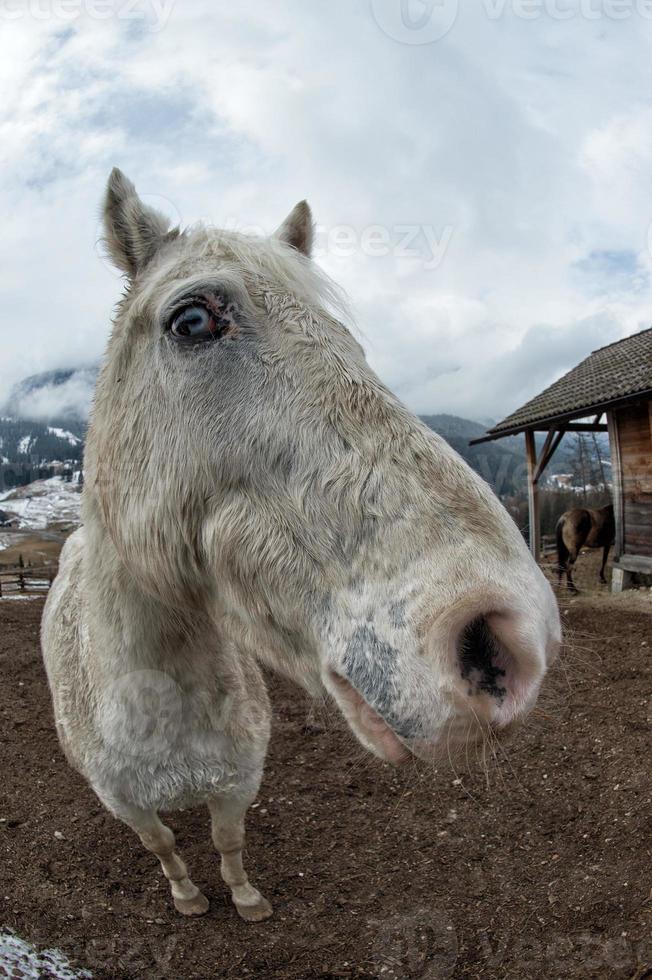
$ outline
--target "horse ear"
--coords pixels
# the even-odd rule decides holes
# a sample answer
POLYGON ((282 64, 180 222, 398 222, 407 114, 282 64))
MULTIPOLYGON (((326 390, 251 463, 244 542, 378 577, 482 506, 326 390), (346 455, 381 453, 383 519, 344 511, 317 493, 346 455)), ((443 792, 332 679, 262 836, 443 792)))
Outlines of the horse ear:
POLYGON ((169 221, 160 213, 144 204, 138 196, 134 185, 119 169, 114 168, 109 177, 103 206, 104 240, 110 256, 116 265, 132 278, 151 260, 169 234, 169 221))
POLYGON ((276 231, 273 236, 301 252, 310 258, 314 239, 314 225, 311 210, 307 202, 303 200, 297 204, 276 231))

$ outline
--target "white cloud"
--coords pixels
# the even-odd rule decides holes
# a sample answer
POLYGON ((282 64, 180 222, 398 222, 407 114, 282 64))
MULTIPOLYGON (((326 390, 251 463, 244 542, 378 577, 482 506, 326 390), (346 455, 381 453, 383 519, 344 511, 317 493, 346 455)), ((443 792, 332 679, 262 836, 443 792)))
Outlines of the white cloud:
POLYGON ((82 421, 86 419, 90 410, 97 373, 95 369, 81 367, 64 380, 58 379, 50 379, 49 383, 43 383, 44 379, 40 378, 38 386, 19 384, 13 391, 7 408, 11 415, 23 418, 44 421, 52 419, 82 421))
POLYGON ((0 248, 1 343, 0 403, 17 379, 43 369, 87 364, 100 356, 120 282, 96 254, 98 204, 108 170, 117 162, 148 195, 187 222, 205 218, 231 226, 275 227, 297 199, 308 196, 327 243, 336 226, 349 226, 357 246, 345 255, 330 247, 318 260, 350 293, 372 364, 411 407, 424 412, 450 411, 474 417, 504 416, 595 347, 648 324, 652 319, 648 230, 652 214, 650 109, 635 98, 646 89, 651 21, 642 18, 589 20, 580 13, 565 22, 544 14, 530 21, 515 15, 510 4, 496 20, 467 4, 446 36, 434 44, 402 45, 380 30, 369 5, 338 0, 328 5, 287 0, 277 3, 176 0, 165 28, 152 32, 144 22, 121 19, 17 19, 1 23, 0 78, 5 96, 0 112, 0 206, 5 217, 0 248), (390 253, 375 256, 359 247, 371 225, 386 229, 390 253), (408 257, 398 254, 401 227, 421 228, 408 257), (442 262, 428 269, 432 240, 440 240, 450 230, 442 262), (628 257, 611 276, 618 254, 628 257))

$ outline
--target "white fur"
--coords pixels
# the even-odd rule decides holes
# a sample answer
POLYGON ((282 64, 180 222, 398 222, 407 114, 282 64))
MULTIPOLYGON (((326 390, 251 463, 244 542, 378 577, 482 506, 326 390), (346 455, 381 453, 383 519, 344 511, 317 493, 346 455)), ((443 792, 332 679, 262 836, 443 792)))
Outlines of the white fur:
POLYGON ((105 210, 108 249, 131 279, 118 313, 98 385, 87 441, 82 528, 67 541, 43 619, 43 648, 60 740, 68 758, 112 811, 136 830, 145 846, 158 855, 180 912, 197 915, 207 908, 155 811, 206 800, 211 811, 214 841, 222 853, 222 874, 243 917, 258 920, 271 912, 242 869, 243 817, 259 786, 269 734, 270 707, 258 664, 263 661, 315 692, 330 691, 363 744, 384 758, 433 754, 476 727, 507 728, 529 711, 559 639, 559 620, 552 594, 512 521, 489 489, 448 446, 407 411, 372 373, 356 340, 333 315, 339 295, 300 251, 309 249, 312 220, 307 206, 296 208, 276 239, 260 240, 199 227, 180 234, 141 204, 126 177, 111 175, 105 210), (460 673, 459 635, 476 617, 485 617, 507 663, 506 692, 499 697, 460 673), (192 349, 182 349, 166 327, 182 296, 209 304, 230 303, 229 334, 192 349))

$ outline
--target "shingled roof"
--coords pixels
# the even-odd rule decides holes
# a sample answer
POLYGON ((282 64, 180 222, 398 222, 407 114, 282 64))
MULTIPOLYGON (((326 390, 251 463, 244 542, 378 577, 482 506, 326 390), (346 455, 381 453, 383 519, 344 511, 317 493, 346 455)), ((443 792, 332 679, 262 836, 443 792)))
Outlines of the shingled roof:
POLYGON ((652 396, 652 327, 597 350, 557 381, 488 431, 486 436, 473 442, 499 438, 535 427, 546 428, 550 423, 567 421, 584 417, 635 397, 652 396))

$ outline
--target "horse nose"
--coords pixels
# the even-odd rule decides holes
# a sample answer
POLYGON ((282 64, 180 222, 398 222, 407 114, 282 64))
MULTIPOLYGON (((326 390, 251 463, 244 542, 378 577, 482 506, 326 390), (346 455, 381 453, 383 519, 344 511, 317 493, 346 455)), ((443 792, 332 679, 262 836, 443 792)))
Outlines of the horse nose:
POLYGON ((454 645, 454 670, 456 674, 456 685, 465 709, 476 716, 479 721, 499 729, 504 728, 528 713, 536 700, 548 663, 556 653, 556 643, 542 626, 522 613, 510 609, 477 614, 465 622, 458 631, 454 645))
POLYGON ((484 615, 477 617, 465 626, 460 635, 458 643, 459 662, 462 679, 469 683, 471 689, 475 687, 478 691, 483 691, 497 698, 504 697, 505 688, 501 681, 506 677, 506 666, 504 652, 495 635, 492 631, 484 615))

